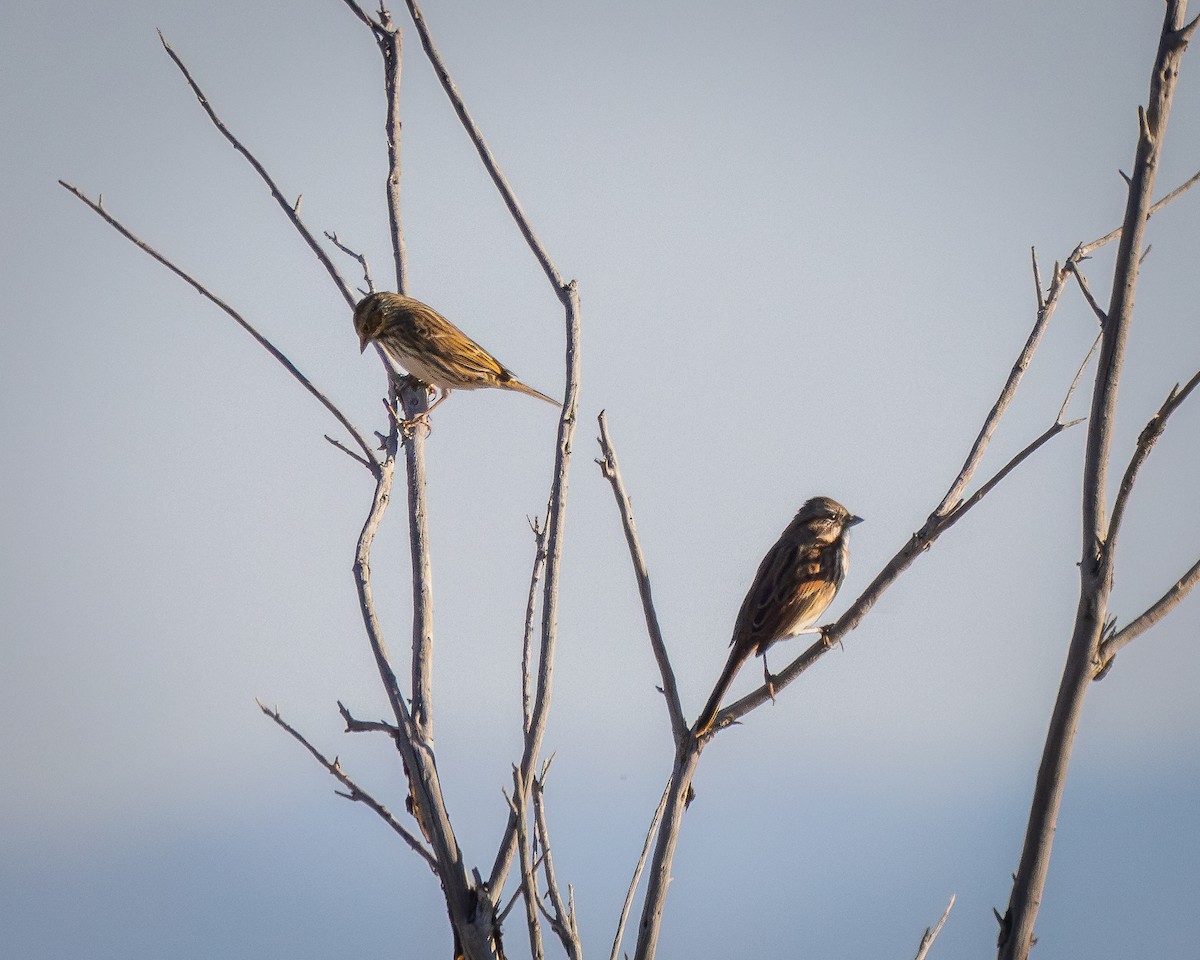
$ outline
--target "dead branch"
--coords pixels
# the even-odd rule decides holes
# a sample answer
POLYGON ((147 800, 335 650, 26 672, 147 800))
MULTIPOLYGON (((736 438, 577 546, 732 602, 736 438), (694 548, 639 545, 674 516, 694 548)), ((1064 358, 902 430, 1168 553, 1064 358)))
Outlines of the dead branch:
POLYGON ((956 896, 952 893, 947 906, 940 919, 932 929, 927 927, 923 935, 916 955, 914 960, 926 960, 929 950, 941 931, 955 902, 956 896))
POLYGON ((654 604, 645 556, 642 550, 631 506, 608 429, 605 412, 601 411, 598 418, 600 433, 599 442, 603 456, 597 462, 605 479, 609 481, 619 510, 637 582, 650 641, 663 681, 663 691, 668 711, 673 737, 676 742, 689 735, 688 724, 684 716, 677 683, 662 634, 654 604))
POLYGON ((438 875, 438 866, 432 855, 418 839, 401 825, 385 807, 359 786, 343 771, 337 758, 330 761, 308 741, 306 737, 288 723, 284 721, 277 709, 268 708, 259 700, 255 700, 262 712, 295 739, 333 776, 350 792, 338 794, 356 802, 360 802, 369 807, 420 856, 424 859, 434 874, 438 875))
POLYGON ((351 435, 364 453, 367 467, 378 478, 380 463, 374 451, 363 435, 349 420, 292 362, 237 311, 213 293, 203 284, 137 236, 107 211, 99 200, 93 201, 72 184, 59 180, 60 185, 74 195, 129 241, 191 286, 200 294, 226 313, 248 333, 314 397, 326 408, 351 435))
POLYGON ((183 61, 166 40, 162 32, 158 31, 159 38, 166 52, 179 70, 212 123, 222 135, 248 162, 268 187, 272 195, 302 238, 310 248, 336 285, 350 307, 354 307, 356 300, 351 289, 316 238, 303 222, 299 214, 300 201, 291 202, 285 197, 273 178, 259 160, 241 142, 218 116, 210 101, 200 88, 183 61))

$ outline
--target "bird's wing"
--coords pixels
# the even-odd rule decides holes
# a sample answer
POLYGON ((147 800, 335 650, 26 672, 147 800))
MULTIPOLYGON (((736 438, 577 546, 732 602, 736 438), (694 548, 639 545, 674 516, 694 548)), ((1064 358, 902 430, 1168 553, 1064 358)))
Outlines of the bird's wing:
POLYGON ((793 635, 814 623, 833 600, 841 580, 839 549, 836 544, 801 546, 786 532, 764 558, 739 612, 732 641, 761 652, 777 640, 793 635))
POLYGON ((414 316, 413 331, 415 337, 427 344, 427 352, 435 357, 451 356, 466 372, 492 382, 512 375, 489 352, 440 315, 428 316, 422 312, 414 316))

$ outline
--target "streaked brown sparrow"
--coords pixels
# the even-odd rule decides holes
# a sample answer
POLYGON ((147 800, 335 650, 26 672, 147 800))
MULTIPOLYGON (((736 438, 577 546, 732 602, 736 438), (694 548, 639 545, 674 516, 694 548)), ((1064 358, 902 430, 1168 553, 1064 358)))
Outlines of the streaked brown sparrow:
POLYGON ((489 387, 512 390, 534 396, 558 407, 558 402, 521 382, 487 351, 435 310, 420 301, 391 292, 376 292, 364 297, 354 309, 354 325, 363 351, 371 341, 378 342, 392 360, 418 380, 438 390, 439 396, 429 409, 436 407, 456 389, 468 390, 489 387))
POLYGON ((741 666, 752 654, 762 656, 767 687, 773 693, 773 678, 766 665, 765 652, 775 641, 815 631, 811 628, 833 600, 847 572, 849 560, 848 529, 862 520, 828 497, 815 497, 806 502, 762 561, 736 619, 729 658, 694 728, 697 737, 707 734, 720 707, 720 703, 741 666))

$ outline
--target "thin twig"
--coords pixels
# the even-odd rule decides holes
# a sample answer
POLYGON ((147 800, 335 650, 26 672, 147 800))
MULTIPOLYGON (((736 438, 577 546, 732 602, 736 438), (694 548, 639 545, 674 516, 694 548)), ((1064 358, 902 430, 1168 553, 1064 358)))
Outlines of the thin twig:
POLYGON ((368 468, 378 479, 380 463, 374 451, 363 435, 349 420, 292 362, 237 311, 214 294, 203 284, 133 233, 107 211, 99 201, 93 201, 72 184, 59 180, 59 184, 74 195, 129 241, 191 286, 199 293, 226 313, 245 330, 313 396, 326 408, 351 435, 365 454, 368 468))
POLYGON ((354 306, 357 298, 317 239, 299 217, 299 201, 292 203, 286 198, 264 166, 240 141, 222 121, 180 57, 169 44, 160 30, 158 34, 165 50, 182 74, 203 109, 222 136, 245 158, 268 187, 272 195, 300 235, 308 245, 329 274, 350 307, 354 306))
POLYGON ((317 761, 350 792, 338 794, 353 801, 360 802, 372 809, 420 856, 424 859, 436 876, 439 872, 437 864, 433 856, 419 840, 401 825, 385 807, 359 786, 343 771, 337 758, 331 762, 305 738, 299 731, 283 720, 278 710, 269 708, 256 698, 256 702, 262 711, 266 715, 301 744, 317 761))
POLYGON ((647 831, 642 850, 629 885, 619 918, 610 956, 610 960, 619 960, 621 943, 623 939, 624 932, 639 882, 671 791, 671 782, 668 781, 658 805, 653 815, 647 831))
POLYGON ((601 411, 598 417, 600 432, 599 444, 604 457, 597 462, 605 479, 609 481, 619 510, 636 578, 650 641, 660 672, 674 740, 678 742, 680 738, 689 735, 688 725, 684 717, 677 683, 655 609, 646 561, 640 543, 629 497, 625 487, 609 432, 605 412, 601 411))
POLYGON ((515 819, 522 889, 532 956, 533 960, 544 960, 544 949, 538 915, 540 903, 527 828, 527 812, 524 806, 526 792, 519 768, 514 764, 512 771, 514 786, 513 797, 505 796, 515 819))
POLYGON ((1056 418, 1057 422, 1062 422, 1068 408, 1088 363, 1099 345, 1103 334, 1098 334, 1078 368, 1077 372, 1065 396, 1056 418))
POLYGON ((1114 503, 1105 544, 1106 551, 1114 550, 1125 513, 1138 473, 1164 429, 1171 414, 1179 408, 1200 382, 1200 370, 1181 388, 1176 383, 1156 413, 1147 423, 1139 435, 1134 451, 1123 475, 1114 503))
POLYGON ((1163 596, 1140 615, 1100 645, 1097 658, 1101 666, 1109 663, 1116 653, 1139 636, 1164 617, 1182 601, 1200 581, 1200 560, 1198 560, 1163 596))
MULTIPOLYGON (((1200 179, 1200 170, 1197 173, 1171 191, 1150 207, 1147 216, 1147 220, 1162 208, 1195 185, 1200 179)), ((1080 259, 1086 258, 1097 249, 1121 237, 1124 228, 1123 225, 1100 238, 1088 244, 1083 245, 1078 249, 1081 255, 1080 259)))
POLYGON ((381 2, 378 24, 373 27, 384 65, 386 102, 387 107, 385 130, 388 152, 388 172, 386 188, 397 289, 400 294, 407 294, 408 288, 406 256, 406 245, 401 216, 401 139, 400 88, 402 64, 402 33, 395 25, 387 8, 381 2))
MULTIPOLYGON (((548 721, 558 631, 557 614, 570 461, 577 422, 580 368, 580 309, 578 288, 575 281, 570 281, 563 290, 566 333, 566 385, 558 429, 554 470, 546 516, 546 555, 542 607, 541 640, 536 686, 529 730, 526 734, 521 762, 522 780, 526 785, 531 782, 548 721)), ((498 895, 515 853, 515 821, 511 815, 489 877, 488 888, 498 895)))
POLYGON ((379 23, 370 17, 355 0, 343 0, 346 4, 363 23, 375 32, 381 31, 382 27, 379 23))
POLYGON ((368 293, 376 292, 369 264, 365 255, 352 249, 340 241, 336 232, 325 231, 324 235, 333 245, 359 263, 362 270, 368 293))
POLYGON ((545 780, 551 761, 547 761, 540 776, 534 779, 531 792, 537 837, 542 850, 543 871, 546 881, 547 892, 554 910, 554 916, 549 918, 552 928, 562 944, 569 960, 582 960, 582 947, 574 911, 573 898, 569 904, 564 902, 555 872, 545 810, 544 793, 545 780))
POLYGON ((914 960, 926 960, 930 948, 942 929, 955 902, 956 896, 952 893, 947 906, 940 919, 932 929, 927 927, 922 938, 914 960))
POLYGON ((1037 308, 1040 311, 1045 307, 1045 301, 1035 247, 1031 247, 1031 254, 1033 277, 1035 289, 1037 308))
POLYGON ((369 470, 373 467, 368 461, 339 441, 325 433, 324 437, 329 443, 361 464, 369 470))
POLYGON ((522 650, 522 714, 523 732, 528 735, 532 717, 531 667, 534 624, 537 602, 537 588, 546 561, 545 540, 545 528, 539 524, 537 518, 531 518, 529 522, 535 538, 535 558, 532 566, 527 603, 522 650))
POLYGON ((339 700, 337 704, 340 713, 346 725, 346 732, 383 732, 393 739, 403 735, 399 727, 384 721, 364 721, 354 718, 347 707, 339 700))
POLYGON ((1014 397, 1018 386, 1043 336, 1056 307, 1063 288, 1063 270, 1056 263, 1050 285, 1031 331, 997 399, 990 410, 958 475, 929 519, 934 521, 952 511, 973 477, 1000 421, 1014 397))
POLYGON ((1068 268, 1074 276, 1085 299, 1097 318, 1102 328, 1107 321, 1107 314, 1095 299, 1086 280, 1077 264, 1069 261, 1068 268))

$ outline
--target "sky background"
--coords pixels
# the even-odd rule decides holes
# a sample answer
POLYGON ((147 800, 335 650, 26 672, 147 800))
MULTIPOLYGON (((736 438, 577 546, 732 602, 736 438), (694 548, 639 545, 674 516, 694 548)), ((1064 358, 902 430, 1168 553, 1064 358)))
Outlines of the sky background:
MULTIPOLYGON (((342 734, 337 699, 366 719, 387 713, 358 615, 349 566, 372 489, 367 473, 321 439, 338 425, 229 319, 120 237, 55 183, 70 180, 234 304, 366 430, 383 427, 379 363, 359 354, 346 305, 248 166, 215 132, 157 41, 161 27, 227 122, 302 205, 306 222, 365 250, 383 287, 388 264, 381 63, 367 30, 337 0, 85 3, 0 8, 4 317, 0 369, 0 926, 7 956, 35 959, 447 957, 451 946, 436 882, 374 815, 333 795, 334 782, 254 706, 262 697, 394 809, 403 810, 402 773, 384 740, 342 734)), ((552 258, 583 295, 582 397, 568 512, 555 695, 545 752, 558 755, 547 793, 559 878, 574 885, 587 956, 607 956, 621 901, 671 761, 668 723, 612 496, 593 463, 596 413, 607 408, 685 704, 694 716, 724 661, 731 624, 759 560, 806 497, 829 494, 863 517, 837 615, 938 504, 1033 323, 1032 245, 1043 269, 1117 225, 1163 8, 1157 3, 742 3, 430 3, 425 12, 446 61, 552 258)), ((910 957, 953 891, 959 898, 934 956, 989 956, 1004 908, 1076 602, 1082 427, 1040 451, 897 582, 840 650, 705 751, 677 857, 658 956, 910 957)), ((1127 649, 1086 702, 1038 931, 1037 958, 1193 958, 1200 929, 1199 597, 1127 649)), ((427 451, 436 615, 435 718, 439 767, 467 864, 489 868, 507 811, 501 792, 520 747, 519 649, 532 543, 525 518, 545 512, 556 424, 550 408, 513 393, 461 393, 437 411, 427 451)), ((562 395, 562 310, 503 208, 406 24, 403 200, 413 294, 437 306, 534 387, 562 395)), ((1121 398, 1114 462, 1122 470, 1137 433, 1173 385, 1200 368, 1200 193, 1153 218, 1121 398)), ((1200 404, 1178 411, 1143 471, 1123 532, 1112 611, 1128 622, 1200 555, 1200 404)), ((981 472, 986 477, 1051 423, 1097 325, 1075 290, 1068 292, 981 472)), ((384 626, 403 663, 410 589, 403 509, 391 511, 373 567, 384 626)), ((1186 57, 1158 180, 1160 194, 1200 169, 1200 61, 1186 57)), ((1086 266, 1093 289, 1107 302, 1111 250, 1086 266)), ((505 943, 514 958, 528 949, 516 913, 505 943)))

